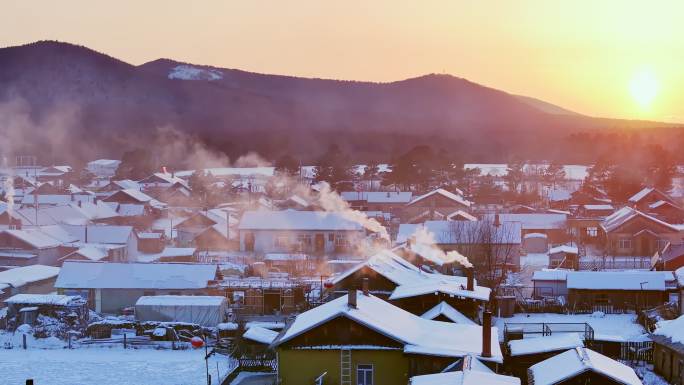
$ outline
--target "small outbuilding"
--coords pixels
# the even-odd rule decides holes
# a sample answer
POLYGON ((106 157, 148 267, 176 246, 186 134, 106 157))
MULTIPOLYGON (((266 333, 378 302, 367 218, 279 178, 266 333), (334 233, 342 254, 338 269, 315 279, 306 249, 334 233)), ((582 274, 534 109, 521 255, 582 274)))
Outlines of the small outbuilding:
POLYGON ((224 321, 228 304, 226 298, 221 296, 204 296, 170 295, 163 295, 159 296, 143 296, 139 298, 135 305, 136 320, 143 321, 183 322, 196 324, 213 327, 224 321))

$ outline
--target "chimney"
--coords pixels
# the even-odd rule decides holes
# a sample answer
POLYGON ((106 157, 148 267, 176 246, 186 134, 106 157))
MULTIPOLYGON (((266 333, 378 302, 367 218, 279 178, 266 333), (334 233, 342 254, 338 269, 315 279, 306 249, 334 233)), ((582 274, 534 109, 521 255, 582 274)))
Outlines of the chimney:
POLYGON ((490 310, 486 310, 483 314, 482 335, 482 350, 481 357, 487 358, 492 357, 491 350, 491 345, 492 341, 491 330, 492 330, 491 323, 492 314, 490 310))
POLYGON ((348 292, 348 307, 351 308, 357 308, 357 290, 353 289, 350 289, 348 292))
POLYGON ((88 226, 86 223, 84 230, 84 243, 88 243, 88 226))
POLYGON ((362 289, 363 293, 365 296, 369 296, 369 279, 366 277, 364 277, 362 281, 362 289))
POLYGON ((467 290, 470 291, 474 291, 474 268, 472 267, 468 267, 470 268, 466 268, 467 284, 467 290))
POLYGON ((499 213, 496 213, 495 215, 494 224, 492 224, 496 227, 500 227, 501 225, 499 213))

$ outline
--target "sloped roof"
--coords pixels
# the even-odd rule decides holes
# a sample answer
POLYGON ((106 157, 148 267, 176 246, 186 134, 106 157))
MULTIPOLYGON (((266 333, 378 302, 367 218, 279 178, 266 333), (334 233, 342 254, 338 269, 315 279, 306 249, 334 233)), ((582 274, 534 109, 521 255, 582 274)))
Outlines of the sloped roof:
POLYGON ((459 311, 447 303, 443 301, 433 307, 420 316, 421 318, 433 320, 441 315, 447 318, 453 322, 458 324, 475 325, 477 324, 474 321, 464 315, 459 311))
POLYGON ((267 211, 247 211, 243 215, 239 225, 239 230, 344 230, 359 231, 364 229, 362 225, 346 218, 341 213, 333 212, 284 210, 282 211, 267 211))
POLYGON ((79 300, 80 296, 73 296, 50 294, 17 294, 3 301, 7 304, 18 304, 41 305, 52 305, 63 306, 67 305, 73 301, 79 300))
POLYGON ((412 199, 407 205, 412 205, 423 200, 428 198, 434 195, 440 195, 448 199, 465 206, 470 208, 471 203, 461 196, 440 188, 427 193, 412 199))
POLYGON ((625 206, 605 218, 601 224, 602 228, 607 232, 614 231, 629 221, 635 218, 640 217, 652 222, 656 223, 669 229, 676 232, 681 231, 678 227, 653 217, 633 208, 625 206))
POLYGON ((526 355, 573 349, 577 347, 583 347, 584 345, 583 341, 577 333, 563 333, 554 335, 532 338, 526 338, 518 340, 513 340, 508 343, 511 356, 515 356, 526 355))
POLYGON ((370 203, 407 203, 411 202, 412 196, 412 192, 390 191, 383 192, 379 191, 347 191, 340 194, 342 199, 349 201, 366 201, 370 203))
POLYGON ((20 230, 3 230, 3 232, 13 237, 22 241, 27 244, 36 249, 41 249, 52 248, 60 246, 63 243, 56 239, 44 233, 37 229, 24 229, 20 230))
POLYGON ((631 290, 664 291, 667 287, 666 281, 674 281, 675 278, 672 272, 649 271, 573 271, 567 273, 567 289, 574 289, 613 290, 631 290))
POLYGON ((18 267, 0 272, 0 290, 5 286, 19 287, 29 283, 36 282, 55 277, 59 274, 60 269, 59 267, 40 265, 30 265, 28 266, 18 267))
POLYGON ((643 385, 632 368, 592 350, 584 348, 572 349, 531 366, 528 372, 531 380, 536 385, 550 385, 558 383, 581 374, 588 371, 592 371, 610 378, 618 383, 626 385, 643 385))
MULTIPOLYGON (((511 213, 507 213, 503 214, 498 214, 500 223, 513 222, 519 222, 524 230, 540 230, 563 229, 566 225, 567 215, 563 214, 549 213, 523 213, 519 214, 511 213)), ((493 223, 495 219, 495 214, 489 214, 484 217, 493 223)))
MULTIPOLYGON (((339 317, 345 317, 405 345, 405 352, 448 357, 461 357, 473 354, 479 355, 482 350, 482 327, 477 325, 466 325, 427 320, 406 311, 372 295, 365 295, 361 292, 357 292, 357 304, 356 308, 348 306, 348 294, 298 315, 285 331, 277 338, 274 344, 279 345, 314 328, 339 317)), ((492 357, 479 359, 497 362, 502 362, 503 358, 497 338, 492 338, 491 345, 492 357)), ((497 336, 497 329, 492 327, 491 336, 497 336)))
POLYGON ((112 263, 77 261, 65 261, 55 284, 55 288, 122 289, 202 289, 207 287, 208 281, 215 279, 217 269, 216 265, 206 264, 178 263, 112 263))
MULTIPOLYGON (((487 221, 426 221, 423 225, 427 231, 433 235, 436 244, 476 244, 484 242, 495 244, 520 244, 522 241, 522 230, 520 222, 504 222, 498 227, 487 221)), ((403 223, 400 227, 400 234, 402 231, 403 223)))
POLYGON ((521 385, 520 379, 516 377, 502 375, 474 370, 465 370, 463 371, 456 371, 414 376, 410 380, 409 385, 496 385, 521 385))
POLYGON ((656 191, 655 189, 650 187, 646 187, 641 190, 628 199, 628 202, 633 203, 637 203, 641 200, 643 199, 649 194, 654 191, 656 191))
POLYGON ((448 220, 462 220, 473 221, 477 221, 477 217, 474 216, 462 210, 457 210, 447 215, 446 218, 448 220), (458 218, 463 218, 461 219, 456 219, 458 218))
POLYGON ((129 239, 133 233, 133 226, 99 225, 87 225, 85 226, 66 226, 64 227, 66 231, 81 242, 103 244, 118 244, 120 245, 127 244, 129 239))

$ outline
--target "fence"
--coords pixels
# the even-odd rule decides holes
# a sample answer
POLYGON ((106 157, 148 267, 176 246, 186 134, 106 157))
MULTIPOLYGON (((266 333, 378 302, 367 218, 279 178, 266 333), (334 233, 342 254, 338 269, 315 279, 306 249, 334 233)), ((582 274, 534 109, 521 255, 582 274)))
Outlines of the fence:
POLYGON ((594 341, 594 329, 587 323, 504 323, 504 339, 507 343, 511 338, 516 339, 524 338, 524 335, 529 334, 535 334, 543 336, 547 336, 560 333, 579 333, 583 335, 585 341, 594 341))

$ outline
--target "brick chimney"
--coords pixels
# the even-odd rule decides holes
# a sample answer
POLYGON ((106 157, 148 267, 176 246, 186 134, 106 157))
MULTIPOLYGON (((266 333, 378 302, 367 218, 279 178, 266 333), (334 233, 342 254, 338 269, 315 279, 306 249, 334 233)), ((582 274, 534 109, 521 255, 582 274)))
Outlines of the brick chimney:
POLYGON ((470 291, 474 291, 474 268, 472 267, 468 267, 470 268, 466 268, 467 284, 466 290, 470 291))
POLYGON ((351 308, 357 308, 357 290, 353 289, 350 289, 348 292, 348 307, 351 308))
POLYGON ((491 348, 492 338, 491 334, 492 326, 492 315, 491 311, 487 310, 483 313, 482 336, 482 350, 481 357, 486 357, 484 358, 492 357, 491 348))
POLYGON ((365 296, 369 296, 369 279, 366 277, 364 277, 362 281, 362 289, 363 293, 365 296))

